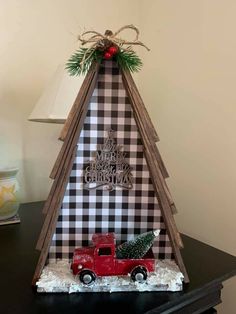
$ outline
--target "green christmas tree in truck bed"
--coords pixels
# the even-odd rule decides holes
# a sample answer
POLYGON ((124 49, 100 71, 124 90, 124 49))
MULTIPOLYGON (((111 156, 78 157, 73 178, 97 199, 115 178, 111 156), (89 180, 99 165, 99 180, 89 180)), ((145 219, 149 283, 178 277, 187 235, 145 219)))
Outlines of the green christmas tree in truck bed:
POLYGON ((154 231, 150 231, 146 233, 144 233, 138 236, 134 239, 119 245, 116 249, 116 254, 117 258, 122 259, 137 259, 142 258, 146 254, 153 244, 155 238, 159 235, 160 231, 161 230, 156 230, 154 231))

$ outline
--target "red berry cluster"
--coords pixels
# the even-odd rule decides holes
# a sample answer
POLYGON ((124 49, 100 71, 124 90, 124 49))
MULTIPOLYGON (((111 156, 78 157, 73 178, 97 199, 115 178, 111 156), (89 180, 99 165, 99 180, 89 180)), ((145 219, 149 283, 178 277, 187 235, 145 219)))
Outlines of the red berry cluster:
POLYGON ((118 47, 116 46, 110 46, 104 53, 103 58, 104 56, 104 59, 108 60, 112 58, 112 57, 118 53, 118 47))

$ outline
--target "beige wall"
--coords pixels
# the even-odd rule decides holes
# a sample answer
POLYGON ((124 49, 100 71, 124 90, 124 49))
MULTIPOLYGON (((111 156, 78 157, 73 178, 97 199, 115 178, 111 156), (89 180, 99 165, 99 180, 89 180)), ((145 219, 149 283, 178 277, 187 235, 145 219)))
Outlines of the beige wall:
MULTIPOLYGON (((181 231, 228 252, 236 256, 236 195, 235 191, 236 183, 236 94, 235 90, 236 72, 236 38, 234 34, 236 26, 236 1, 208 0, 180 0, 176 1, 166 0, 158 1, 154 0, 148 2, 148 6, 143 2, 144 18, 142 28, 143 40, 152 47, 151 53, 143 53, 144 66, 139 78, 140 91, 152 116, 161 140, 158 145, 170 175, 168 182, 179 211, 176 220, 181 231)), ((226 283, 223 293, 223 305, 219 306, 219 313, 236 313, 236 277, 226 283)))
MULTIPOLYGON (((232 254, 236 254, 235 244, 236 194, 234 190, 236 178, 236 136, 236 95, 234 86, 236 73, 236 38, 234 34, 236 5, 234 0, 170 0, 128 1, 44 0, 40 1, 18 0, 5 1, 0 0, 0 112, 0 165, 18 165, 20 169, 19 178, 22 188, 22 201, 45 199, 51 183, 48 176, 61 145, 57 140, 61 126, 28 122, 27 118, 47 82, 59 64, 66 61, 72 52, 77 48, 76 37, 84 28, 88 29, 92 28, 103 31, 107 28, 116 29, 125 24, 133 23, 141 29, 142 39, 152 49, 149 53, 139 49, 144 61, 143 70, 135 77, 147 107, 157 128, 161 140, 158 145, 170 174, 169 185, 179 211, 176 219, 180 230, 186 233, 232 254)), ((223 292, 223 305, 219 306, 219 313, 235 313, 236 280, 232 279, 226 283, 223 292)))

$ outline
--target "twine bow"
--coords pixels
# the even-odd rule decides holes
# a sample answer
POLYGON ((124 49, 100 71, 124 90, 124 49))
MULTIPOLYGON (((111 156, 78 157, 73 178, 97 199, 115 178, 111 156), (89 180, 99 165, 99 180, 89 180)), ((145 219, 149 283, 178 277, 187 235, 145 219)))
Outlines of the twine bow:
POLYGON ((82 60, 80 64, 82 68, 84 66, 83 65, 90 57, 93 53, 94 49, 98 48, 102 50, 106 48, 107 45, 111 45, 113 44, 124 50, 131 50, 131 46, 134 45, 142 46, 143 47, 150 51, 150 49, 144 44, 140 41, 139 40, 139 30, 133 25, 126 25, 118 29, 115 33, 111 32, 113 31, 107 30, 104 35, 96 31, 87 31, 78 36, 78 40, 83 44, 81 45, 91 44, 90 46, 85 53, 82 60), (133 40, 129 41, 118 37, 119 34, 125 30, 131 30, 135 32, 135 37, 133 40), (123 47, 125 46, 123 45, 127 46, 129 47, 123 47))

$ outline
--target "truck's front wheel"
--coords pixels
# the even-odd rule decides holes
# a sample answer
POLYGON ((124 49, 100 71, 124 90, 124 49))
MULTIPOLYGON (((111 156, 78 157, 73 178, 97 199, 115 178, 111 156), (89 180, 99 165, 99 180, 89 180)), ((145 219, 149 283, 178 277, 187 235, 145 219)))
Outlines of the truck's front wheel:
POLYGON ((147 271, 145 267, 141 266, 136 266, 138 267, 135 267, 131 273, 131 277, 133 281, 142 282, 146 280, 147 278, 147 271))
POLYGON ((94 273, 92 271, 88 270, 83 270, 79 275, 80 281, 85 284, 88 285, 92 284, 95 281, 96 277, 94 273))

